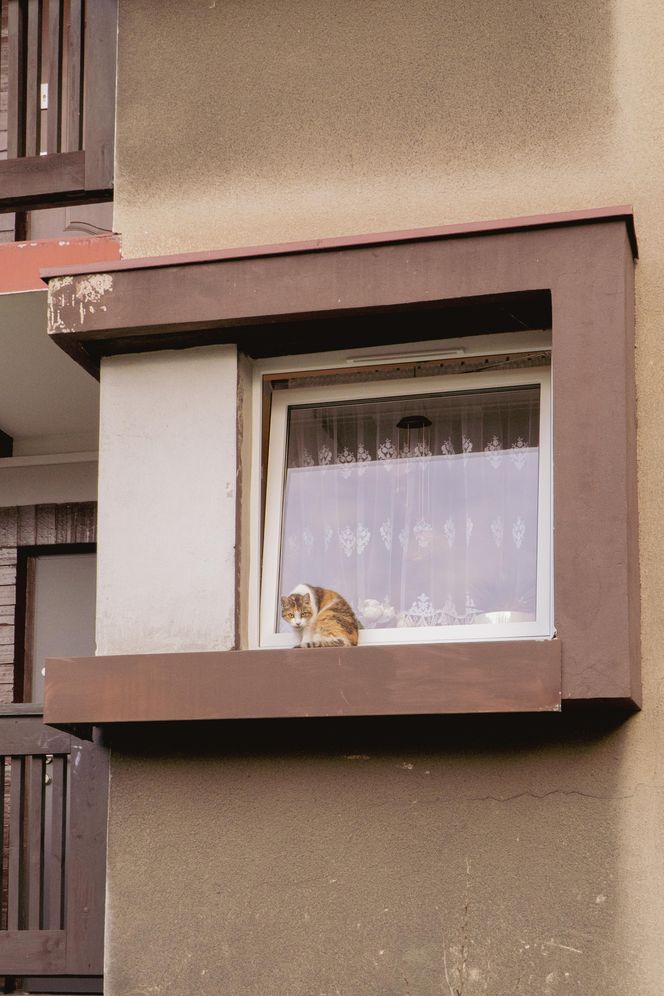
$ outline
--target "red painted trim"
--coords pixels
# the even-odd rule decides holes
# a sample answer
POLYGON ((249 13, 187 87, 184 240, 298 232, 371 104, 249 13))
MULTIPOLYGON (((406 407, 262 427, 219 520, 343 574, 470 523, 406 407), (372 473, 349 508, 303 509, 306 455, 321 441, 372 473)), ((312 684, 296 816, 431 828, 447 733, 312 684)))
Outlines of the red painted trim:
POLYGON ((111 265, 95 269, 79 266, 64 269, 52 267, 42 269, 41 275, 44 280, 65 275, 81 275, 85 273, 158 268, 244 258, 291 254, 403 242, 451 238, 482 234, 620 220, 626 223, 634 257, 639 257, 632 206, 624 205, 607 208, 597 208, 580 211, 546 214, 391 232, 339 237, 299 242, 246 247, 122 260, 111 265))
POLYGON ((39 272, 46 267, 56 267, 61 272, 66 273, 75 270, 90 271, 120 259, 121 251, 119 237, 112 235, 72 237, 64 236, 58 239, 7 243, 0 245, 0 293, 8 293, 46 289, 39 272))

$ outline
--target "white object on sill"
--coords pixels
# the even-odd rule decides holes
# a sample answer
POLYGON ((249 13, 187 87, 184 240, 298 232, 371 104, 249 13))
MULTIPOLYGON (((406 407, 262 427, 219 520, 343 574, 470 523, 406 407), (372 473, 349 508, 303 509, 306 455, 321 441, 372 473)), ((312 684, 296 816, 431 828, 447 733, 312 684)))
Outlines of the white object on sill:
POLYGON ((529 613, 514 611, 492 611, 476 615, 474 622, 479 623, 502 624, 510 623, 527 622, 533 621, 533 615, 529 613))
POLYGON ((347 365, 360 365, 368 363, 379 364, 386 364, 398 362, 414 362, 418 360, 433 359, 441 359, 462 356, 466 353, 465 348, 458 348, 425 350, 421 351, 379 352, 364 354, 355 354, 347 356, 345 361, 347 365))
POLYGON ((48 83, 42 83, 40 89, 40 109, 43 110, 48 109, 48 83))

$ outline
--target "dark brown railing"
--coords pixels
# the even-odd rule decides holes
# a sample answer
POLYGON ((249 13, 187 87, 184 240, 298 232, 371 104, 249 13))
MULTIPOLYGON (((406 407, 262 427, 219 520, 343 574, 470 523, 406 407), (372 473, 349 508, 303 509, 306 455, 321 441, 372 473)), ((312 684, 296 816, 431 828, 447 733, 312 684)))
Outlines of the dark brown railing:
POLYGON ((0 975, 94 975, 102 973, 106 795, 106 755, 101 748, 43 725, 41 715, 19 705, 20 715, 0 715, 0 836, 2 860, 0 928, 0 975))
POLYGON ((8 94, 7 158, 78 150, 82 149, 83 91, 83 5, 81 0, 69 0, 66 9, 63 0, 8 0, 8 78, 13 84, 8 94))
POLYGON ((5 161, 0 162, 0 212, 109 199, 112 192, 117 16, 117 0, 0 0, 0 22, 4 27, 0 57, 0 89, 5 91, 6 112, 0 103, 0 141, 5 132, 5 161))

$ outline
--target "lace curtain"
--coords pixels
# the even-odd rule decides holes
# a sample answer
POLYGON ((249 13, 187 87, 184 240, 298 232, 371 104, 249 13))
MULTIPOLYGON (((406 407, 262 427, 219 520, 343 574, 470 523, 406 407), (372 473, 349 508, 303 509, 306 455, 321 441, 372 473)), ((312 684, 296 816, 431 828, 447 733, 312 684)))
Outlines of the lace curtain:
POLYGON ((534 620, 536 605, 539 387, 524 387, 476 392, 299 407, 290 410, 281 553, 280 592, 289 592, 299 581, 333 588, 349 600, 365 627, 437 626, 534 620))

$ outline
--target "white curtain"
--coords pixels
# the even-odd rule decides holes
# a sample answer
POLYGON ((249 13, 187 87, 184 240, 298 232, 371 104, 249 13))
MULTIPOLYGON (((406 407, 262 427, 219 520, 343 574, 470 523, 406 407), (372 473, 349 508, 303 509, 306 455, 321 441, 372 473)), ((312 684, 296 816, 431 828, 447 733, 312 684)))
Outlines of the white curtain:
POLYGON ((350 602, 365 627, 433 626, 534 620, 536 606, 539 387, 527 387, 459 394, 383 400, 291 409, 282 532, 280 592, 288 592, 301 581, 338 590, 350 602))

